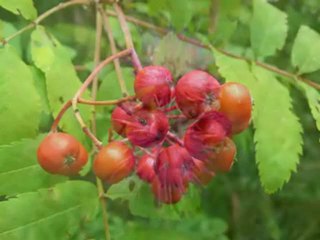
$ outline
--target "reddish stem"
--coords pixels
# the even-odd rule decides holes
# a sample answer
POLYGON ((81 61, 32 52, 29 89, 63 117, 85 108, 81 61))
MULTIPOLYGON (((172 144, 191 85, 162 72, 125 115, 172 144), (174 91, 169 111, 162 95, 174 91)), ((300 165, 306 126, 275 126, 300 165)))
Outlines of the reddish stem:
POLYGON ((56 117, 51 127, 51 132, 56 132, 57 130, 58 125, 61 119, 65 113, 72 105, 72 104, 71 100, 68 100, 64 105, 56 117))
POLYGON ((166 136, 169 141, 172 142, 176 143, 183 147, 184 147, 184 144, 182 140, 173 133, 171 133, 170 130, 167 134, 167 136, 166 136))

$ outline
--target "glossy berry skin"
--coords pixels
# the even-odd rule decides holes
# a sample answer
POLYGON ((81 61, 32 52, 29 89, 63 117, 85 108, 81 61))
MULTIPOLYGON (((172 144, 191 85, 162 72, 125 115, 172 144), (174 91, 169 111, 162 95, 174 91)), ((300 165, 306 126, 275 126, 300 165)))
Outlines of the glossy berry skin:
POLYGON ((180 78, 176 86, 175 91, 176 101, 178 106, 185 116, 189 118, 195 118, 205 111, 217 109, 219 105, 217 100, 219 95, 220 85, 218 81, 212 76, 206 72, 199 70, 194 70, 187 73, 180 78))
POLYGON ((113 184, 119 182, 123 179, 130 175, 134 168, 135 160, 133 152, 125 143, 118 141, 113 141, 108 144, 100 149, 95 158, 93 165, 93 170, 96 175, 102 180, 108 182, 109 184, 113 184))
POLYGON ((208 169, 215 172, 229 172, 233 164, 236 153, 236 146, 234 142, 229 138, 227 138, 212 151, 205 163, 208 169))
POLYGON ((252 107, 251 96, 249 90, 243 85, 239 83, 229 82, 222 85, 221 88, 219 98, 220 103, 220 107, 219 111, 225 114, 232 124, 232 133, 235 134, 240 132, 247 128, 250 122, 251 116, 252 107))
POLYGON ((130 120, 130 124, 127 124, 126 130, 126 134, 131 143, 138 146, 143 147, 151 147, 156 145, 163 141, 169 129, 169 124, 167 116, 161 111, 155 110, 142 109, 135 112, 135 113, 130 120))
POLYGON ((184 141, 185 147, 191 155, 195 158, 202 160, 206 160, 211 151, 213 147, 222 142, 225 138, 231 134, 231 124, 229 120, 221 113, 215 111, 211 111, 204 114, 200 119, 190 126, 188 128, 185 133, 184 137, 184 141))
POLYGON ((48 172, 54 174, 64 175, 68 176, 77 174, 87 162, 88 158, 87 152, 81 143, 71 135, 64 133, 50 133, 40 144, 38 148, 37 153, 38 162, 43 169, 48 172))
POLYGON ((168 185, 162 184, 160 180, 157 178, 155 178, 152 182, 152 191, 156 200, 157 200, 162 203, 169 204, 174 204, 180 201, 183 195, 186 191, 186 188, 180 188, 176 186, 172 185, 168 185))
POLYGON ((192 158, 186 149, 182 147, 177 144, 170 146, 166 148, 163 148, 159 154, 156 169, 160 182, 165 185, 173 185, 183 190, 188 184, 189 178, 189 172, 188 172, 191 167, 193 163, 192 158))
POLYGON ((137 174, 141 180, 151 183, 155 177, 156 176, 155 167, 156 163, 156 159, 154 157, 147 154, 144 154, 140 159, 137 166, 136 171, 137 174))
POLYGON ((194 163, 194 164, 191 170, 191 178, 194 183, 199 184, 204 186, 209 184, 212 179, 214 176, 215 175, 213 171, 207 168, 206 164, 202 161, 197 159, 193 159, 194 163))
POLYGON ((148 66, 145 67, 137 73, 134 84, 134 89, 137 97, 144 105, 152 108, 165 106, 167 104, 171 101, 172 93, 172 76, 170 71, 164 67, 160 66, 148 66))
POLYGON ((127 103, 123 103, 122 106, 117 106, 113 111, 111 115, 111 122, 113 129, 114 130, 120 135, 124 137, 125 137, 127 123, 130 121, 131 117, 135 110, 136 105, 132 102, 125 102, 127 103))

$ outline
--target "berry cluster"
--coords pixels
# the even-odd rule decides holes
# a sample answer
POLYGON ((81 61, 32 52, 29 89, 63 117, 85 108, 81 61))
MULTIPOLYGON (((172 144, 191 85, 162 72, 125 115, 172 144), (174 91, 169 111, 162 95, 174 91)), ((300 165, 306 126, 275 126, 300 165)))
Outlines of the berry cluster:
MULTIPOLYGON (((175 86, 170 70, 160 66, 147 66, 138 72, 135 79, 134 86, 137 101, 129 101, 118 105, 113 111, 111 118, 113 129, 125 139, 111 142, 100 149, 95 158, 93 165, 93 171, 99 178, 111 184, 117 183, 129 175, 135 170, 140 179, 149 183, 156 199, 162 203, 170 204, 178 202, 186 192, 190 182, 197 184, 205 185, 210 182, 215 173, 230 171, 236 152, 236 147, 231 137, 247 128, 250 122, 252 105, 250 94, 246 87, 238 83, 226 83, 221 85, 215 78, 206 72, 198 70, 194 70, 181 77, 175 86), (126 139, 131 143, 132 148, 126 143, 126 139), (173 127, 179 125, 178 130, 173 127)), ((72 149, 60 141, 54 142, 54 138, 68 138, 68 134, 58 133, 51 133, 40 146, 38 152, 39 162, 44 169, 52 173, 68 175, 79 171, 86 161, 82 146, 79 142, 71 144, 72 149), (58 162, 63 159, 63 168, 48 167, 46 163, 50 157, 43 149, 49 146, 54 150, 61 153, 58 160, 52 160, 50 164, 54 165, 54 161, 58 162)))

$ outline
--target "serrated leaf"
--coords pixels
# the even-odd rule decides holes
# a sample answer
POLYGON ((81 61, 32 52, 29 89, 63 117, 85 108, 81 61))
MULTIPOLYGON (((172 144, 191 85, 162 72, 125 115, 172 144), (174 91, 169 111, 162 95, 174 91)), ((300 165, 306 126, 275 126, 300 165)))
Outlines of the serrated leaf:
POLYGON ((299 157, 302 153, 302 127, 298 119, 292 111, 292 103, 288 89, 279 83, 273 74, 259 67, 253 67, 253 72, 257 80, 256 93, 254 93, 255 99, 255 107, 257 110, 254 119, 255 132, 254 139, 256 143, 256 159, 262 184, 268 193, 272 193, 280 189, 284 183, 288 182, 291 176, 291 173, 296 171, 299 161, 299 157))
POLYGON ((0 49, 0 74, 1 78, 0 85, 0 124, 2 128, 0 132, 0 145, 5 144, 24 138, 36 136, 39 123, 41 108, 40 98, 35 88, 32 73, 28 67, 20 58, 11 46, 7 44, 6 48, 0 49))
POLYGON ((268 3, 264 0, 255 0, 253 6, 254 9, 253 16, 251 23, 251 35, 250 35, 252 47, 257 57, 265 57, 274 55, 277 50, 281 49, 284 45, 288 29, 287 18, 286 14, 275 7, 268 3))
POLYGON ((34 6, 32 0, 0 0, 0 6, 13 13, 17 15, 21 15, 26 19, 30 20, 36 18, 37 14, 37 11, 34 6))
POLYGON ((311 112, 312 115, 316 123, 316 126, 319 131, 320 131, 320 95, 318 91, 313 88, 309 86, 304 83, 299 83, 299 86, 301 86, 305 93, 311 112))
POLYGON ((143 182, 135 176, 126 179, 117 184, 111 186, 107 192, 107 196, 112 199, 116 199, 127 200, 129 203, 129 207, 130 211, 133 215, 151 218, 174 219, 179 219, 183 216, 189 216, 195 214, 200 205, 200 198, 198 190, 193 186, 189 186, 188 194, 184 195, 181 201, 173 206, 163 204, 157 207, 156 201, 150 189, 150 185, 143 182))
POLYGON ((291 61, 293 65, 299 69, 300 74, 306 73, 313 72, 320 69, 320 34, 315 31, 307 26, 301 26, 295 39, 291 55, 291 61))
POLYGON ((241 82, 248 87, 253 97, 254 102, 253 119, 255 130, 254 139, 256 143, 256 160, 258 167, 261 182, 266 192, 273 193, 282 187, 290 178, 291 172, 295 171, 299 160, 299 156, 302 152, 302 128, 297 118, 292 111, 292 105, 288 89, 281 85, 274 75, 267 71, 254 65, 253 68, 253 74, 250 70, 248 63, 244 61, 230 58, 215 51, 216 62, 219 68, 220 74, 225 77, 227 81, 241 82))
POLYGON ((0 223, 0 240, 19 240, 23 239, 28 240, 45 239, 49 240, 66 239, 71 231, 75 231, 79 228, 80 224, 84 224, 92 218, 96 212, 98 201, 96 187, 91 183, 83 181, 68 181, 68 182, 56 185, 54 188, 40 190, 37 192, 32 192, 19 195, 16 197, 0 203, 0 210, 1 214, 0 223))
POLYGON ((42 139, 43 139, 44 135, 40 135, 35 139, 25 139, 14 143, 10 145, 0 146, 0 195, 12 195, 25 192, 34 191, 40 188, 45 188, 50 187, 59 182, 65 181, 68 178, 59 176, 46 173, 40 166, 37 161, 37 150, 38 146, 42 139))
MULTIPOLYGON (((32 58, 36 65, 38 67, 45 73, 46 79, 47 92, 51 111, 52 111, 54 116, 56 116, 65 102, 71 99, 82 84, 77 75, 71 60, 70 52, 64 47, 51 35, 41 26, 38 26, 36 30, 33 31, 31 38, 31 50, 32 58)), ((82 131, 71 110, 69 110, 63 117, 59 126, 65 131, 73 135, 78 139, 84 142, 86 138, 82 131)), ((86 123, 90 117, 90 107, 81 105, 79 110, 86 123)), ((89 100, 89 94, 85 93, 83 97, 89 100)))

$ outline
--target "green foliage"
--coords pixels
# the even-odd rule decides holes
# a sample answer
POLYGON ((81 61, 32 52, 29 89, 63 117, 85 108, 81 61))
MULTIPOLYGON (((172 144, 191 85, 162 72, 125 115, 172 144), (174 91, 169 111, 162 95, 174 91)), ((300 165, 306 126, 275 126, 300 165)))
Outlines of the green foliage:
POLYGON ((305 84, 301 83, 300 85, 303 89, 307 98, 310 109, 314 119, 316 122, 316 126, 319 131, 320 131, 320 96, 319 92, 309 86, 305 84))
POLYGON ((188 216, 192 216, 196 213, 200 203, 198 191, 194 186, 190 186, 187 194, 179 203, 173 206, 169 205, 157 205, 151 192, 150 185, 143 182, 135 176, 133 176, 124 180, 119 183, 112 185, 107 192, 108 197, 113 200, 124 200, 128 201, 130 212, 135 215, 149 218, 153 219, 154 218, 178 220, 184 217, 188 216))
POLYGON ((172 32, 164 36, 156 47, 154 51, 154 57, 153 64, 158 65, 166 66, 172 73, 174 77, 178 77, 187 72, 193 69, 204 68, 212 61, 212 57, 209 51, 193 45, 186 43, 182 41, 172 32))
POLYGON ((37 11, 34 6, 32 0, 9 0, 11 1, 5 0, 0 0, 0 6, 17 15, 21 15, 26 19, 30 20, 36 18, 37 14, 37 11))
MULTIPOLYGON (((111 186, 105 184, 111 236, 114 240, 174 239, 178 240, 273 239, 319 239, 320 194, 318 177, 319 173, 320 99, 319 91, 297 78, 279 77, 275 72, 284 75, 278 69, 301 75, 319 85, 320 55, 319 22, 320 7, 317 0, 274 1, 258 0, 251 1, 241 0, 161 1, 157 0, 139 1, 124 0, 119 2, 127 16, 137 18, 168 30, 168 35, 158 28, 152 30, 129 22, 135 48, 144 65, 158 64, 168 67, 172 72, 176 82, 184 72, 194 69, 203 69, 210 72, 219 79, 244 83, 250 90, 254 100, 253 127, 234 137, 237 147, 237 160, 229 174, 217 174, 209 186, 202 188, 190 184, 188 192, 178 204, 168 206, 155 201, 149 185, 141 181, 134 175, 119 183, 111 186), (214 45, 213 56, 210 50, 182 41, 176 33, 214 45), (272 67, 264 69, 261 65, 241 58, 263 61, 272 67), (225 52, 217 51, 217 47, 238 56, 234 58, 225 52)), ((11 39, 7 45, 0 48, 0 240, 30 239, 34 240, 51 239, 71 240, 105 239, 102 210, 98 208, 98 195, 91 167, 91 160, 78 176, 73 176, 70 182, 67 178, 47 174, 37 165, 36 152, 39 143, 49 129, 53 119, 66 101, 73 97, 80 86, 94 68, 95 36, 95 4, 85 6, 72 6, 55 12, 39 25, 11 39)), ((39 15, 57 5, 62 1, 0 0, 0 40, 7 39, 39 15)), ((114 100, 122 96, 112 62, 99 75, 98 100, 114 100)), ((72 134, 85 143, 91 158, 95 155, 73 114, 69 109, 59 126, 61 130, 72 134)), ((98 137, 104 144, 108 142, 108 132, 112 107, 96 106, 98 137)), ((121 59, 122 74, 130 95, 134 94, 133 88, 134 74, 129 57, 121 59)), ((110 15, 109 19, 118 50, 125 49, 125 40, 117 18, 110 15)), ((101 44, 101 60, 111 54, 107 36, 103 33, 101 44)), ((92 108, 80 104, 80 112, 88 124, 92 108)), ((90 100, 90 87, 83 97, 90 100)), ((106 4, 106 9, 111 10, 112 6, 106 4)))
POLYGON ((227 57, 215 51, 216 59, 220 74, 225 77, 227 81, 232 81, 241 82, 249 88, 254 100, 253 123, 254 121, 255 133, 254 137, 256 144, 256 159, 262 185, 268 193, 273 193, 282 187, 290 178, 292 171, 296 171, 296 167, 299 161, 299 156, 302 152, 302 139, 301 135, 302 129, 297 117, 291 112, 292 106, 288 90, 278 82, 275 76, 257 66, 252 66, 252 73, 249 66, 246 62, 227 57))
POLYGON ((40 142, 43 138, 43 134, 34 139, 26 139, 7 145, 0 146, 0 179, 1 183, 0 190, 0 195, 13 195, 36 190, 42 188, 50 187, 59 182, 67 180, 66 178, 49 174, 44 171, 40 166, 37 161, 37 149, 40 142))
POLYGON ((94 185, 83 181, 68 181, 68 182, 56 185, 54 188, 45 189, 34 192, 23 194, 16 197, 0 203, 0 210, 1 214, 0 223, 0 238, 3 240, 17 240, 24 239, 28 240, 43 239, 65 239, 71 234, 77 230, 81 222, 88 222, 95 214, 97 207, 97 193, 94 185))
POLYGON ((26 64, 23 62, 15 51, 14 48, 9 45, 4 48, 0 49, 0 74, 1 78, 0 85, 0 113, 2 116, 0 119, 0 125, 3 126, 0 133, 0 145, 5 144, 24 138, 36 136, 38 128, 41 108, 40 98, 35 87, 32 73, 26 64))
POLYGON ((291 61, 294 66, 297 67, 300 74, 312 72, 320 69, 320 35, 316 32, 307 26, 301 26, 295 39, 291 55, 291 61))
MULTIPOLYGON (((31 50, 32 58, 36 66, 42 70, 45 74, 46 78, 47 93, 51 110, 54 116, 56 116, 62 107, 64 103, 71 99, 81 85, 81 83, 76 73, 73 65, 71 61, 70 51, 64 47, 51 35, 45 31, 44 27, 38 26, 36 30, 33 31, 31 38, 31 50)), ((85 137, 79 124, 70 110, 64 116, 59 126, 64 130, 74 135, 78 139, 84 141, 85 137)), ((80 112, 86 122, 90 117, 90 108, 87 106, 79 106, 80 112)), ((84 94, 83 97, 88 99, 89 94, 84 94)))
POLYGON ((264 57, 271 56, 275 54, 276 50, 281 49, 284 45, 288 27, 287 24, 287 18, 286 14, 281 11, 270 4, 269 4, 264 0, 254 0, 253 8, 254 6, 253 16, 251 24, 251 44, 254 51, 257 57, 264 57))

